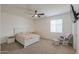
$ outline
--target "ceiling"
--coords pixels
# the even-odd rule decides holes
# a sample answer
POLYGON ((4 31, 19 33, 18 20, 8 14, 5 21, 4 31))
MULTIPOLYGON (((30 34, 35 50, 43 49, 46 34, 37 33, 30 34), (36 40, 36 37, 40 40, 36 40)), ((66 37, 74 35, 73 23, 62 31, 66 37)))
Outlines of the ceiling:
MULTIPOLYGON (((38 10, 38 13, 45 13, 45 16, 51 16, 58 15, 64 13, 70 12, 71 8, 70 10, 70 5, 68 4, 13 4, 15 5, 11 4, 13 5, 6 5, 9 6, 14 7, 22 9, 25 9, 26 10, 28 15, 32 14, 33 15, 35 10, 38 10)), ((79 11, 79 5, 74 5, 77 7, 75 9, 79 11)))

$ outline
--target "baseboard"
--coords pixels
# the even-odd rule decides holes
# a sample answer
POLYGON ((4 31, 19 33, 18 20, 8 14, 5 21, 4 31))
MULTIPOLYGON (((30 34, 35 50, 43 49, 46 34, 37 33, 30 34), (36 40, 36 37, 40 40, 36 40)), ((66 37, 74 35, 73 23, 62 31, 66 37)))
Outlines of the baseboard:
POLYGON ((53 40, 54 39, 45 38, 41 37, 41 39, 53 40))
POLYGON ((39 38, 42 39, 48 40, 52 40, 54 39, 43 38, 39 38))

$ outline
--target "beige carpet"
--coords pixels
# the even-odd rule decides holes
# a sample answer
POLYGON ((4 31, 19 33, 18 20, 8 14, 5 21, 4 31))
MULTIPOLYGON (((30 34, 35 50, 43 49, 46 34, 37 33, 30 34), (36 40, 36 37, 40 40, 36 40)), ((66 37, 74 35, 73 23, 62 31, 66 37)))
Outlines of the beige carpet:
POLYGON ((61 46, 63 45, 57 46, 53 45, 53 41, 52 40, 42 39, 40 41, 29 46, 25 48, 23 48, 23 46, 17 43, 17 42, 9 44, 6 43, 1 45, 1 49, 2 53, 15 54, 70 54, 75 53, 75 52, 72 47, 68 46, 61 46))

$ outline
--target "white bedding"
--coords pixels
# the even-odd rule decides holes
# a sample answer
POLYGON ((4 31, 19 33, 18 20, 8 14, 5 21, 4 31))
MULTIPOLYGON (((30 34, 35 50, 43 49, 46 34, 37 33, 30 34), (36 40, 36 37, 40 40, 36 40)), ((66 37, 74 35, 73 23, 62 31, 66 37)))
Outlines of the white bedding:
POLYGON ((40 36, 36 34, 26 33, 19 33, 17 34, 16 35, 16 40, 23 45, 24 45, 24 47, 28 46, 34 43, 39 41, 40 40, 40 36))

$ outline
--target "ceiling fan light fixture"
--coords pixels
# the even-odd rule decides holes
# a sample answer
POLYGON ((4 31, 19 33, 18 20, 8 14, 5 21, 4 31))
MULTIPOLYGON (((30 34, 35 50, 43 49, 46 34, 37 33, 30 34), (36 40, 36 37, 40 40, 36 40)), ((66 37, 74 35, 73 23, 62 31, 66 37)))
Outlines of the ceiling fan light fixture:
POLYGON ((37 15, 34 16, 37 17, 37 15))
POLYGON ((40 17, 42 15, 46 15, 43 13, 37 13, 37 10, 35 10, 34 15, 31 17, 40 17))

